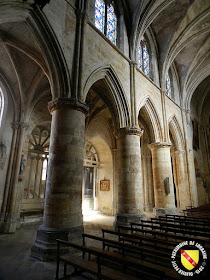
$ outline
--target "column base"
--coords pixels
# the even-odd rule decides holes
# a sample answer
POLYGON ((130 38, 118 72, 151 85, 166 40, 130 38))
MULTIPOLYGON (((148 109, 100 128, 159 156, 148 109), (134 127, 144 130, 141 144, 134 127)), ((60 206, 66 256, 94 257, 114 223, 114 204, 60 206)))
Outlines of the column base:
MULTIPOLYGON (((31 249, 31 256, 38 259, 42 261, 51 261, 56 259, 57 257, 57 244, 56 239, 59 239, 67 241, 72 241, 82 239, 82 235, 84 232, 84 227, 82 226, 77 227, 68 229, 59 229, 49 228, 42 226, 40 226, 37 231, 37 236, 34 244, 31 249)), ((69 251, 68 247, 64 246, 63 248, 61 245, 60 250, 61 254, 66 254, 64 253, 70 252, 69 251)))
POLYGON ((16 231, 17 227, 17 219, 16 214, 11 214, 7 215, 6 221, 4 218, 5 215, 3 214, 1 215, 0 228, 0 232, 3 233, 14 233, 16 231))
POLYGON ((153 208, 153 217, 155 217, 167 215, 178 215, 178 209, 176 208, 153 208))
POLYGON ((147 218, 145 214, 143 213, 141 214, 117 214, 115 218, 115 221, 113 225, 114 229, 115 229, 119 226, 125 226, 129 227, 131 222, 141 222, 141 220, 147 220, 147 218))

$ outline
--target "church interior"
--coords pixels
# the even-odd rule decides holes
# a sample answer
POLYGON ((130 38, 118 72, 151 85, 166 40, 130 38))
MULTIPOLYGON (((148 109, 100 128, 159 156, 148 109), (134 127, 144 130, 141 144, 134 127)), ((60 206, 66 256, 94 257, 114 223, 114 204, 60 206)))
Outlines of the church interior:
MULTIPOLYGON (((210 252, 210 126, 210 0, 31 0, 0 0, 0 251, 0 280, 23 279, 67 279, 65 264, 63 278, 56 274, 56 261, 59 244, 61 253, 69 251, 65 243, 57 243, 57 239, 76 243, 85 252, 84 240, 90 238, 86 235, 95 233, 92 243, 100 242, 101 229, 119 232, 121 227, 127 235, 132 223, 142 234, 144 226, 151 236, 165 223, 174 221, 172 235, 180 234, 180 240, 185 240, 189 234, 192 239, 202 242, 205 249, 210 252)), ((142 251, 149 268, 140 269, 140 276, 132 271, 128 275, 125 267, 119 270, 115 278, 115 272, 106 270, 106 277, 98 276, 103 270, 95 274, 94 278, 88 274, 89 279, 181 279, 175 269, 171 267, 162 268, 163 263, 150 263, 149 254, 164 258, 166 253, 157 248, 153 250, 142 246, 142 251)), ((85 260, 81 258, 78 264, 72 265, 85 270, 85 260)), ((206 274, 198 274, 194 279, 205 279, 206 274)), ((106 253, 91 252, 99 258, 106 253)), ((71 260, 59 259, 69 266, 71 260)), ((77 275, 71 279, 86 279, 77 275)), ((171 239, 170 247, 177 242, 171 239)), ((138 267, 144 266, 139 260, 138 267)), ((110 259, 117 257, 110 254, 110 259)), ((203 270, 207 273, 210 267, 203 270)))

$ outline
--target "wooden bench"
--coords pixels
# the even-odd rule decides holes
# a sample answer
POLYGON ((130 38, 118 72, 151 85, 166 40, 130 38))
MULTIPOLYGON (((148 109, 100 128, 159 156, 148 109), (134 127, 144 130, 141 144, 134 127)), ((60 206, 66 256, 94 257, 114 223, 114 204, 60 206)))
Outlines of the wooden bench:
MULTIPOLYGON (((171 229, 171 233, 172 232, 176 233, 176 234, 165 232, 167 231, 160 231, 160 227, 150 225, 146 225, 139 223, 131 223, 131 227, 123 227, 121 226, 117 228, 125 230, 130 230, 133 235, 134 232, 152 236, 152 237, 156 238, 157 237, 161 238, 165 238, 165 240, 175 240, 176 242, 180 242, 186 240, 192 240, 192 236, 182 235, 182 231, 175 229, 171 229), (152 228, 153 229, 148 229, 148 228, 152 228), (177 233, 180 233, 179 236, 177 233)), ((196 241, 206 247, 209 248, 210 243, 210 239, 198 238, 194 236, 193 235, 193 240, 196 241)))
MULTIPOLYGON (((132 270, 136 272, 140 272, 142 276, 143 275, 148 276, 149 274, 152 278, 165 279, 180 279, 180 275, 172 268, 167 267, 137 258, 126 254, 126 252, 130 250, 131 246, 132 245, 128 246, 128 244, 121 243, 116 241, 88 234, 83 234, 84 241, 83 245, 83 247, 85 243, 85 239, 89 238, 97 241, 101 241, 103 245, 103 248, 96 248, 92 246, 88 248, 99 253, 101 257, 103 256, 106 260, 107 261, 111 262, 116 261, 119 265, 123 265, 123 271, 132 270), (107 246, 116 248, 121 250, 117 253, 113 252, 103 249, 107 246)), ((136 246, 134 246, 135 248, 136 250, 136 246)))
POLYGON ((210 219, 205 218, 201 217, 188 216, 180 215, 168 215, 170 214, 163 216, 159 216, 160 218, 162 217, 166 217, 166 219, 171 219, 172 217, 172 219, 176 218, 182 220, 190 220, 202 222, 206 223, 210 223, 210 219))
POLYGON ((176 229, 180 230, 182 234, 186 234, 190 235, 206 237, 206 238, 210 238, 210 235, 209 228, 195 226, 189 225, 183 225, 179 224, 179 225, 173 223, 167 222, 162 221, 158 220, 157 221, 152 219, 151 221, 147 221, 143 220, 140 222, 143 224, 149 224, 156 225, 160 226, 160 229, 163 230, 169 231, 172 229, 176 229))
POLYGON ((176 224, 187 225, 199 226, 200 227, 209 228, 210 231, 210 224, 202 221, 192 220, 193 219, 188 220, 188 219, 170 218, 166 218, 165 216, 160 216, 157 218, 151 218, 151 221, 160 221, 172 223, 176 224))
POLYGON ((87 272, 97 277, 97 279, 101 279, 122 280, 140 280, 132 276, 102 265, 101 264, 101 252, 100 252, 95 249, 88 248, 84 246, 82 246, 69 242, 57 239, 58 245, 57 265, 56 272, 56 278, 54 279, 59 279, 60 262, 64 262, 64 274, 62 279, 66 277, 67 275, 67 265, 70 265, 74 267, 76 272, 78 273, 78 268, 80 272, 80 273, 87 272), (82 252, 83 257, 76 256, 69 253, 64 255, 60 255, 60 244, 70 247, 74 248, 82 252), (96 262, 84 259, 84 255, 85 253, 92 254, 96 256, 96 262))
POLYGON ((193 229, 190 230, 186 227, 182 226, 181 230, 179 226, 166 224, 162 223, 162 224, 150 221, 148 221, 142 220, 141 223, 133 223, 132 221, 131 225, 132 227, 134 226, 138 226, 142 228, 143 229, 147 228, 151 228, 152 230, 165 232, 167 233, 170 232, 174 234, 176 237, 177 235, 180 237, 188 235, 189 236, 193 236, 193 238, 199 237, 206 238, 210 239, 210 234, 207 230, 207 232, 198 231, 198 230, 196 227, 194 231, 193 229), (159 225, 154 225, 154 224, 158 224, 159 225))
POLYGON ((137 246, 129 246, 128 248, 134 249, 134 251, 141 251, 148 255, 152 256, 152 258, 160 257, 160 259, 167 262, 170 261, 171 256, 171 252, 178 243, 170 242, 163 240, 142 236, 123 233, 118 231, 114 231, 105 229, 102 229, 102 234, 104 239, 105 238, 105 234, 108 235, 114 235, 118 237, 119 242, 123 242, 124 243, 126 242, 133 245, 134 244, 139 245, 137 246), (166 252, 165 248, 169 249, 169 252, 166 252))

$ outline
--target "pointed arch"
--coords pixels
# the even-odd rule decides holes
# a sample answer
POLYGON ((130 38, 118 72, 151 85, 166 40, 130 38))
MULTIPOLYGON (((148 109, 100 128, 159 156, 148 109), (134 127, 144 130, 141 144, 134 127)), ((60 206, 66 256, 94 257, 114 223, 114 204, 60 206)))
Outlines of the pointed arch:
POLYGON ((171 132, 173 139, 175 143, 175 146, 176 150, 183 151, 184 149, 184 139, 182 131, 178 121, 174 113, 169 119, 169 131, 171 132))
POLYGON ((71 92, 70 87, 70 77, 67 65, 60 45, 55 34, 46 17, 42 11, 38 9, 32 9, 30 4, 23 2, 25 3, 7 4, 2 5, 0 12, 0 24, 12 22, 25 22, 27 26, 32 33, 41 50, 41 52, 44 58, 44 62, 47 66, 49 73, 49 80, 51 88, 51 91, 53 98, 60 97, 69 97, 71 92))
POLYGON ((151 136, 152 143, 153 142, 159 142, 163 141, 163 134, 159 116, 158 115, 157 110, 153 102, 149 96, 147 96, 141 101, 138 112, 139 112, 140 115, 140 110, 144 110, 144 111, 148 118, 151 136))
POLYGON ((85 100, 89 90, 93 84, 102 79, 109 90, 109 94, 107 94, 106 98, 110 103, 117 119, 117 123, 119 124, 119 128, 123 127, 130 126, 131 120, 131 115, 130 111, 123 87, 116 73, 110 64, 106 66, 97 68, 96 70, 91 73, 86 82, 84 88, 84 100, 85 100))

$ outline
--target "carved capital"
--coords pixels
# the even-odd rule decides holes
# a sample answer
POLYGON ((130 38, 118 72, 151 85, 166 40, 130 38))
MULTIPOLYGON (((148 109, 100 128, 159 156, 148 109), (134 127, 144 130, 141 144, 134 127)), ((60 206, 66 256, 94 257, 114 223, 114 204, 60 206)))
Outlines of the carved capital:
POLYGON ((171 144, 172 143, 164 142, 155 142, 157 143, 152 143, 148 145, 148 148, 151 150, 161 148, 170 148, 171 144))
POLYGON ((89 110, 88 106, 84 103, 76 99, 70 98, 56 98, 48 103, 48 108, 51 114, 52 114, 53 111, 64 106, 67 106, 71 108, 82 112, 87 115, 89 111, 89 110))
POLYGON ((190 115, 191 111, 188 109, 182 109, 182 110, 185 114, 187 124, 190 124, 190 115))
POLYGON ((126 128, 122 128, 117 131, 114 132, 114 136, 117 138, 122 137, 126 135, 135 135, 141 137, 143 134, 144 130, 140 128, 136 127, 124 127, 126 128))
POLYGON ((14 122, 11 124, 13 129, 23 129, 28 130, 29 126, 29 124, 24 122, 14 122))
POLYGON ((137 68, 137 62, 132 60, 132 61, 129 62, 131 67, 137 68))

